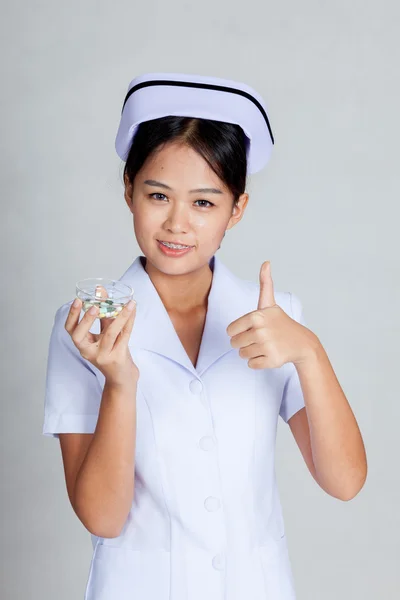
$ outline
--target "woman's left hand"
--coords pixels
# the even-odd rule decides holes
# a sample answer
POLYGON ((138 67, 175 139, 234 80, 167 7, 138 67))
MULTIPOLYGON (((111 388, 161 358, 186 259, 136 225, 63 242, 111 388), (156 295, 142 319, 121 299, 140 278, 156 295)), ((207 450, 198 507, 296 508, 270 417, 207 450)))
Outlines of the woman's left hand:
POLYGON ((319 343, 317 336, 309 329, 290 317, 283 309, 275 303, 274 290, 269 261, 262 263, 260 274, 260 292, 257 310, 250 312, 231 323, 226 330, 231 339, 231 346, 239 349, 239 355, 243 358, 248 360, 248 366, 254 369, 277 368, 288 362, 296 364, 306 361, 314 352, 319 343))

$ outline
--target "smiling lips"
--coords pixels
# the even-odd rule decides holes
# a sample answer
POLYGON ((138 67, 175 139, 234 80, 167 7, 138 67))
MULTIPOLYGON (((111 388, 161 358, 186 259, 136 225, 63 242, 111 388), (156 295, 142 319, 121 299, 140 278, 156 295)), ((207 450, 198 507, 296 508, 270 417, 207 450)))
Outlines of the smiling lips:
POLYGON ((179 257, 184 255, 192 250, 195 246, 190 246, 170 243, 157 240, 158 245, 162 253, 170 257, 179 257))
POLYGON ((158 240, 160 243, 170 248, 177 249, 184 249, 192 247, 192 246, 187 245, 180 242, 170 242, 159 240, 158 240))

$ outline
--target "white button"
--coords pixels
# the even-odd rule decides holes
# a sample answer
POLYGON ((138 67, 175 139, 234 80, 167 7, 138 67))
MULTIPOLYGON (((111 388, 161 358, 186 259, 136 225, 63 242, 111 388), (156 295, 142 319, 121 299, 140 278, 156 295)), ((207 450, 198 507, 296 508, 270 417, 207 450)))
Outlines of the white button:
POLYGON ((212 560, 212 565, 214 569, 218 570, 222 570, 224 569, 224 565, 225 563, 223 555, 219 554, 215 556, 214 556, 212 560))
POLYGON ((200 448, 207 451, 212 449, 214 445, 214 441, 212 437, 208 436, 205 436, 200 439, 199 444, 200 448))
POLYGON ((189 387, 192 392, 193 393, 198 394, 199 392, 200 394, 203 389, 203 384, 198 379, 194 379, 190 382, 189 387))
POLYGON ((207 497, 204 503, 205 508, 210 512, 217 511, 220 507, 220 502, 218 498, 212 497, 207 497))

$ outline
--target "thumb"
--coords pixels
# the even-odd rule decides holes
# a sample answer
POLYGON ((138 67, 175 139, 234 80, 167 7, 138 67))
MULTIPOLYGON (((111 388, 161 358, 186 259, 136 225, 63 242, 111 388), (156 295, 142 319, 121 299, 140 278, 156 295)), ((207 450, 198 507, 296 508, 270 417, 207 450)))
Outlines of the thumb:
POLYGON ((276 304, 274 294, 274 288, 271 273, 270 261, 265 261, 261 266, 259 278, 260 282, 260 289, 258 305, 258 309, 266 308, 274 306, 276 304))

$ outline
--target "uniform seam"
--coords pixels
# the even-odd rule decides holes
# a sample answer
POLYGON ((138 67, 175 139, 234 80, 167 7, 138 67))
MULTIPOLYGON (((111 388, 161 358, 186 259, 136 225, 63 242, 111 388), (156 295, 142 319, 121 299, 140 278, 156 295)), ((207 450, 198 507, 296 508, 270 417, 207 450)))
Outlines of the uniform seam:
POLYGON ((169 553, 170 566, 169 573, 169 584, 170 588, 169 593, 169 597, 171 597, 172 573, 172 525, 171 514, 168 505, 166 497, 165 489, 164 489, 162 473, 160 455, 157 443, 155 432, 153 417, 152 413, 149 406, 147 398, 142 389, 140 385, 140 378, 138 381, 138 390, 140 389, 141 394, 145 401, 149 414, 153 433, 153 437, 157 459, 159 474, 160 484, 163 496, 165 508, 169 519, 170 528, 169 533, 169 546, 170 544, 169 553))
POLYGON ((222 477, 220 461, 220 457, 218 441, 216 434, 215 420, 209 395, 206 387, 203 383, 205 397, 207 401, 208 412, 211 420, 213 432, 216 440, 216 450, 215 452, 217 467, 219 484, 221 492, 221 507, 223 515, 224 527, 224 540, 225 540, 223 552, 225 556, 224 583, 224 600, 226 599, 226 588, 227 590, 226 581, 226 566, 228 549, 227 544, 227 531, 228 527, 227 520, 225 502, 225 498, 222 492, 223 492, 222 477))

